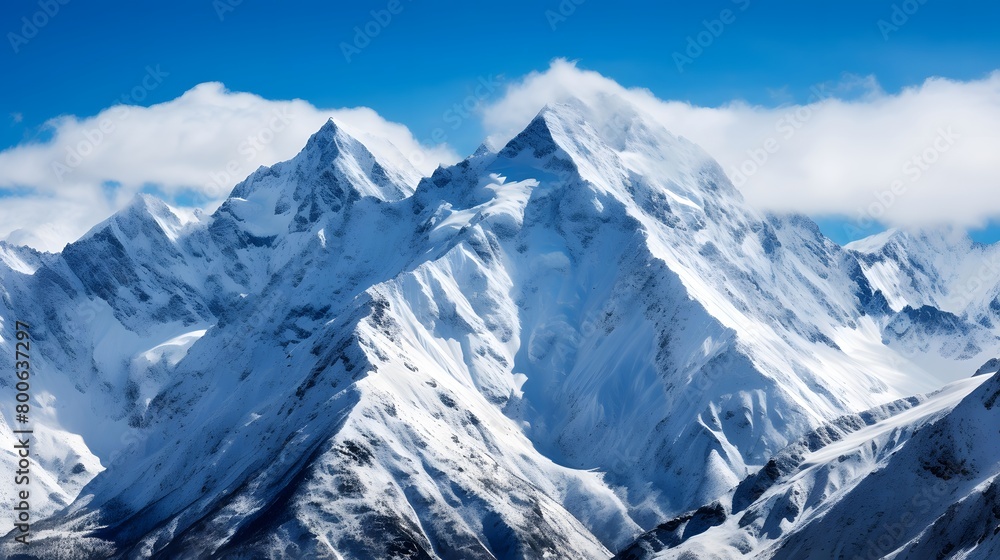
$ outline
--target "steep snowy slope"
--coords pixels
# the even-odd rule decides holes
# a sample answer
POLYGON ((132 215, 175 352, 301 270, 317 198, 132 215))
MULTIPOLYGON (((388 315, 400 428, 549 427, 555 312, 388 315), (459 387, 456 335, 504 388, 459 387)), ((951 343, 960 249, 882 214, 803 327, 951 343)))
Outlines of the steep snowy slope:
POLYGON ((959 315, 966 311, 969 301, 963 302, 955 298, 955 292, 964 287, 974 270, 975 261, 987 258, 989 254, 983 247, 975 245, 964 232, 956 229, 939 228, 919 231, 893 229, 847 245, 846 248, 861 256, 862 265, 874 289, 881 290, 895 312, 907 306, 916 308, 930 306, 959 315))
POLYGON ((1000 376, 982 376, 959 381, 928 397, 910 399, 854 417, 846 417, 783 451, 768 463, 768 467, 743 482, 734 494, 648 533, 617 556, 629 560, 652 558, 800 558, 823 557, 864 558, 994 558, 1000 550, 1000 499, 995 482, 1000 473, 1000 452, 993 441, 1000 419, 994 411, 1000 388, 1000 376))
POLYGON ((995 441, 1000 424, 1000 412, 995 405, 1000 392, 1000 377, 992 376, 945 417, 919 431, 876 472, 859 483, 855 489, 829 509, 824 516, 775 547, 774 558, 796 558, 804 550, 835 550, 849 556, 858 554, 868 557, 879 555, 900 559, 916 559, 932 557, 953 557, 983 559, 995 558, 1000 552, 1000 495, 996 484, 1000 472, 1000 450, 995 441), (871 512, 864 517, 858 512, 871 512))
MULTIPOLYGON (((4 305, 0 313, 7 329, 17 319, 31 324, 35 341, 33 393, 37 402, 33 410, 34 428, 41 442, 54 438, 52 445, 38 445, 39 451, 56 454, 36 466, 40 481, 54 480, 51 491, 36 493, 32 506, 41 517, 72 501, 81 487, 102 468, 94 452, 105 466, 122 458, 122 450, 145 440, 146 408, 162 389, 191 345, 218 321, 217 316, 267 279, 267 270, 250 271, 236 253, 246 240, 230 240, 225 246, 214 241, 220 221, 180 212, 147 195, 140 195, 129 206, 56 255, 39 255, 26 249, 3 246, 0 271, 3 275, 4 305)), ((366 187, 362 177, 366 172, 394 197, 413 187, 393 182, 416 172, 379 166, 365 148, 331 128, 324 136, 333 141, 309 150, 281 167, 299 175, 321 176, 327 168, 347 174, 345 180, 366 187), (339 142, 347 147, 342 157, 334 145, 339 142)), ((10 346, 1 346, 5 356, 10 346)))
MULTIPOLYGON (((18 439, 12 430, 33 429, 35 445, 32 449, 35 475, 31 482, 32 508, 34 516, 46 516, 71 502, 82 487, 102 469, 99 459, 91 452, 78 432, 63 429, 59 424, 50 422, 36 422, 30 425, 15 424, 15 417, 3 415, 0 419, 0 438, 4 445, 0 461, 0 469, 10 474, 8 481, 13 481, 19 457, 15 456, 18 439)), ((46 283, 45 266, 53 256, 0 242, 0 359, 12 369, 16 361, 14 353, 15 321, 24 321, 32 325, 33 316, 17 312, 25 287, 33 283, 46 283)), ((38 390, 38 380, 44 380, 49 369, 47 362, 36 353, 28 353, 33 378, 29 380, 35 400, 29 416, 34 419, 51 415, 49 395, 38 390)), ((16 378, 12 375, 0 376, 0 388, 13 401, 16 378)), ((6 482, 2 487, 2 497, 5 504, 14 504, 17 490, 24 490, 6 482)), ((0 518, 8 527, 12 526, 12 511, 6 507, 0 518)), ((43 334, 28 342, 37 345, 47 342, 43 334)))
POLYGON ((944 228, 914 232, 892 230, 852 244, 847 247, 856 258, 873 289, 885 297, 890 308, 881 322, 884 340, 902 354, 936 369, 946 368, 953 363, 962 371, 974 368, 995 356, 1000 339, 1000 283, 997 279, 1000 272, 1000 245, 986 246, 972 242, 965 232, 944 228))
MULTIPOLYGON (((383 332, 394 322, 385 299, 373 285, 426 258, 429 250, 448 251, 454 232, 439 240, 407 237, 432 215, 417 216, 413 199, 394 206, 375 197, 347 195, 343 206, 317 214, 308 231, 299 231, 302 220, 287 220, 288 237, 242 248, 247 251, 268 247, 300 251, 273 272, 261 292, 241 298, 177 365, 176 378, 185 380, 166 389, 150 403, 148 436, 87 491, 86 510, 67 512, 82 519, 98 517, 105 527, 93 535, 70 541, 63 534, 49 542, 53 550, 63 546, 106 554, 110 543, 126 545, 120 553, 207 551, 226 546, 274 547, 273 540, 256 538, 264 529, 292 532, 280 542, 307 556, 330 541, 344 554, 368 557, 409 550, 434 551, 427 538, 457 540, 456 547, 486 546, 513 556, 521 547, 566 551, 583 558, 608 556, 601 544, 552 498, 571 500, 600 523, 613 526, 604 533, 623 538, 638 530, 621 511, 617 528, 607 519, 621 505, 593 473, 570 473, 537 456, 512 422, 491 405, 442 421, 441 412, 457 408, 456 400, 475 410, 477 396, 436 390, 442 364, 418 355, 413 364, 397 355, 391 364, 381 364, 398 339, 383 332), (460 491, 464 471, 489 473, 467 479, 470 512, 439 505, 451 518, 421 531, 418 515, 430 515, 430 504, 409 506, 418 488, 441 486, 451 494, 460 491), (324 474, 338 477, 321 487, 336 515, 320 511, 315 518, 292 515, 287 500, 301 500, 296 490, 324 474), (455 425, 469 425, 481 459, 495 466, 486 471, 462 450, 450 451, 455 425), (428 457, 417 462, 394 496, 385 492, 384 484, 406 474, 398 454, 418 454, 424 448, 428 457), (381 463, 366 473, 372 445, 379 445, 397 469, 386 473, 381 463), (367 390, 382 367, 396 390, 386 395, 367 390), (397 435, 371 419, 375 409, 381 416, 406 418, 389 426, 403 432, 397 435), (464 540, 455 536, 456 528, 469 523, 463 515, 476 521, 464 540), (422 387, 429 401, 403 406, 422 387), (431 378, 416 378, 415 363, 425 366, 431 378), (278 511, 290 517, 295 526, 287 529, 278 511), (184 433, 198 433, 209 440, 191 438, 184 433), (434 433, 449 434, 442 443, 434 433)), ((229 227, 230 211, 225 205, 214 219, 229 227)), ((243 257, 262 268, 269 262, 243 257)), ((338 195, 336 181, 325 185, 338 195)), ((269 194, 281 184, 257 191, 269 194)), ((233 237, 244 233, 232 226, 233 237)))
POLYGON ((997 274, 1000 270, 1000 246, 980 244, 972 241, 963 231, 946 228, 933 228, 920 231, 892 230, 849 244, 846 248, 859 256, 866 274, 874 288, 882 291, 896 312, 907 306, 915 308, 929 306, 958 315, 969 313, 976 321, 990 308, 997 296, 998 287, 997 274))
MULTIPOLYGON (((36 525, 34 556, 98 557, 606 558, 664 520, 721 498, 796 439, 838 418, 939 387, 956 373, 950 368, 914 363, 881 341, 889 307, 854 256, 824 238, 808 218, 761 215, 749 210, 712 158, 614 97, 599 110, 581 103, 547 108, 496 154, 486 149, 413 185, 408 166, 371 150, 331 121, 291 161, 255 171, 212 216, 187 216, 145 197, 57 255, 4 257, 5 314, 37 323, 49 377, 39 382, 51 409, 38 424, 79 436, 80 454, 94 452, 105 468, 75 497, 80 481, 62 489, 73 504, 36 525)), ((7 537, 3 553, 22 552, 7 537)))

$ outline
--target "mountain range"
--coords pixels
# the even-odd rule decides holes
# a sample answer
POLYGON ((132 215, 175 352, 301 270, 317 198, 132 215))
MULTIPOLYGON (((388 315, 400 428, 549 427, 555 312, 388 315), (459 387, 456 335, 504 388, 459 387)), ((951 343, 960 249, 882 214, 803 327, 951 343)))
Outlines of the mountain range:
MULTIPOLYGON (((514 139, 423 177, 390 143, 366 146, 352 129, 331 119, 294 159, 254 171, 213 214, 181 210, 145 194, 57 254, 0 243, 0 318, 7 343, 17 320, 32 326, 33 542, 27 548, 8 533, 0 549, 9 558, 824 558, 992 558, 1000 554, 999 446, 1000 396, 1000 247, 981 245, 950 229, 892 230, 841 248, 805 216, 762 213, 750 207, 710 155, 620 98, 608 96, 598 106, 578 101, 545 107, 514 139)), ((16 470, 14 419, 1 417, 4 472, 16 470)), ((13 364, 13 347, 3 344, 0 355, 13 364)))

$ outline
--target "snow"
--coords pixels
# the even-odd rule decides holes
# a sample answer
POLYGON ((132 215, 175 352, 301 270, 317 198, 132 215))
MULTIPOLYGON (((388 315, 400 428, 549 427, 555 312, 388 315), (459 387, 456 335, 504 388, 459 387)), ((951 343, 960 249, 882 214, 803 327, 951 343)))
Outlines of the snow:
POLYGON ((887 230, 853 242, 846 244, 844 249, 852 250, 864 253, 875 253, 881 250, 891 241, 901 235, 901 231, 897 228, 889 228, 887 230))
POLYGON ((198 340, 205 335, 208 329, 202 329, 182 334, 152 348, 140 355, 151 364, 164 361, 171 366, 176 366, 186 355, 191 346, 198 340))
MULTIPOLYGON (((915 546, 919 539, 907 542, 906 534, 913 534, 933 523, 941 511, 950 504, 945 487, 955 485, 950 481, 919 480, 910 484, 897 478, 911 478, 911 468, 919 473, 924 470, 913 458, 933 456, 934 452, 918 451, 926 434, 936 434, 936 427, 954 422, 980 401, 980 387, 997 382, 978 377, 952 383, 913 405, 867 413, 874 422, 857 430, 849 427, 857 421, 837 423, 829 428, 841 436, 803 455, 789 472, 780 477, 752 503, 738 511, 727 511, 726 519, 702 533, 684 537, 675 546, 654 551, 638 558, 685 558, 689 556, 721 558, 795 558, 813 554, 844 554, 848 557, 869 557, 874 549, 879 549, 878 557, 893 556, 889 552, 915 546), (868 478, 880 480, 870 485, 868 478)), ((928 538, 939 547, 945 544, 935 537, 923 537, 925 546, 928 538)), ((989 552, 970 555, 974 558, 989 558, 989 552)), ((725 497, 724 502, 736 507, 733 497, 725 497)), ((983 488, 973 481, 972 487, 983 488)))
POLYGON ((962 231, 947 226, 917 231, 891 230, 848 245, 847 248, 867 256, 862 265, 872 284, 883 291, 896 311, 907 305, 917 308, 923 305, 932 305, 942 310, 961 315, 965 313, 980 314, 998 285, 995 274, 1000 268, 1000 247, 976 244, 962 231))
POLYGON ((160 207, 158 212, 152 214, 157 223, 171 241, 177 241, 185 230, 190 227, 201 223, 203 216, 199 210, 193 209, 180 209, 164 204, 162 209, 160 207))
POLYGON ((827 463, 860 447, 868 442, 878 439, 892 431, 900 429, 908 425, 915 424, 920 420, 953 408, 970 393, 985 381, 987 377, 975 377, 960 380, 949 384, 935 393, 932 399, 927 402, 898 414, 886 420, 855 432, 837 442, 805 456, 803 466, 827 463))
POLYGON ((815 430, 831 427, 841 438, 811 452, 751 506, 764 515, 794 503, 803 514, 789 521, 761 521, 750 535, 734 518, 685 542, 686 550, 726 557, 742 547, 760 552, 779 542, 761 534, 791 535, 837 505, 829 496, 848 494, 921 427, 945 416, 986 377, 965 380, 997 346, 994 329, 975 322, 989 313, 988 287, 957 315, 904 313, 904 309, 943 304, 976 269, 972 255, 992 254, 952 236, 927 234, 917 243, 897 232, 841 249, 804 217, 763 215, 748 207, 710 156, 617 98, 603 108, 578 102, 547 107, 511 143, 422 177, 391 144, 331 121, 312 137, 298 157, 252 173, 210 217, 184 213, 145 195, 57 255, 33 255, 0 243, 1 320, 24 316, 42 333, 37 421, 52 452, 38 467, 50 493, 38 528, 42 553, 67 546, 131 556, 171 555, 390 557, 402 553, 433 556, 607 558, 659 523, 716 501, 730 503, 735 487, 815 430), (889 404, 953 383, 915 406, 889 404), (865 410, 877 410, 877 422, 856 427, 865 410), (890 307, 879 308, 874 291, 881 290, 890 307))
POLYGON ((27 275, 33 275, 36 271, 38 266, 34 266, 21 256, 15 248, 4 243, 0 243, 0 262, 9 269, 16 272, 27 275))

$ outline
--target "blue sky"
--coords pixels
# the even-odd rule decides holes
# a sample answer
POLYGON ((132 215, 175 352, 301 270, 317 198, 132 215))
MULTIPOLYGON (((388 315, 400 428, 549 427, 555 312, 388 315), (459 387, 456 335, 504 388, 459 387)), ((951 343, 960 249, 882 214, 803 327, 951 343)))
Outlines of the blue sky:
MULTIPOLYGON (((108 107, 142 80, 150 66, 169 74, 137 104, 148 105, 172 100, 200 82, 221 81, 231 90, 252 92, 269 99, 303 98, 318 107, 370 106, 389 120, 404 123, 422 141, 443 125, 449 108, 470 94, 482 80, 510 80, 546 68, 553 57, 567 57, 628 87, 647 87, 659 98, 715 107, 737 99, 768 106, 807 101, 813 84, 839 80, 844 73, 876 77, 883 90, 893 93, 937 75, 963 81, 981 78, 1000 66, 1000 40, 995 27, 1000 7, 982 2, 941 0, 804 2, 735 0, 701 2, 513 1, 497 3, 399 1, 398 13, 347 61, 342 44, 355 42, 355 26, 365 28, 391 1, 265 3, 252 0, 210 0, 151 3, 67 1, 53 17, 38 16, 46 0, 5 2, 0 23, 7 40, 0 51, 5 87, 0 88, 0 102, 6 121, 0 128, 0 150, 41 138, 41 124, 61 114, 88 116, 108 107), (733 20, 700 56, 680 72, 674 56, 726 10, 731 10, 733 20), (895 8, 911 11, 896 29, 880 28, 879 20, 891 22, 895 8), (32 36, 23 19, 47 20, 32 36)), ((485 133, 476 121, 448 133, 447 142, 461 154, 472 151, 485 133)), ((836 240, 845 241, 837 218, 820 221, 836 240)), ((1000 228, 977 233, 986 242, 1000 238, 1000 228)))

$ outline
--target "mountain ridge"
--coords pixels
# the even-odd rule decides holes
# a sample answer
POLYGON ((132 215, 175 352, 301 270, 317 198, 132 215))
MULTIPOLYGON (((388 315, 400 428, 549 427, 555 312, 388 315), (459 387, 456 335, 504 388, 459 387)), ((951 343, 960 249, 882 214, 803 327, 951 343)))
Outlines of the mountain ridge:
MULTIPOLYGON (((413 169, 373 152, 331 120, 290 161, 254 171, 212 216, 187 217, 144 197, 35 269, 5 257, 0 279, 26 301, 40 301, 40 312, 19 311, 37 325, 54 378, 42 388, 52 396, 41 421, 99 451, 105 472, 91 460, 74 484, 87 480, 75 502, 46 506, 35 554, 46 558, 74 546, 90 557, 135 557, 275 555, 365 557, 608 557, 666 519, 723 497, 797 438, 833 420, 941 386, 956 375, 945 367, 926 370, 882 340, 895 312, 878 303, 879 290, 856 254, 831 242, 805 217, 765 215, 752 211, 708 154, 615 100, 606 100, 613 113, 580 103, 547 107, 502 149, 483 151, 410 184, 413 169), (106 410, 69 401, 109 402, 106 410)), ((924 330, 944 345, 954 342, 954 332, 924 330)), ((9 534, 0 547, 14 553, 9 534)))

